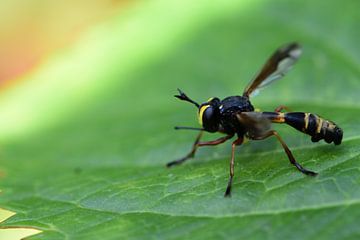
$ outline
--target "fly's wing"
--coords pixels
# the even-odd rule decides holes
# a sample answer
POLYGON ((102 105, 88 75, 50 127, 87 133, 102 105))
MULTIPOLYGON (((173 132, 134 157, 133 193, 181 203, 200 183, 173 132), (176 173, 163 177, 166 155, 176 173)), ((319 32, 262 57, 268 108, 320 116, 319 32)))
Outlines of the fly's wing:
POLYGON ((302 52, 299 44, 295 43, 290 43, 278 49, 267 61, 260 71, 256 76, 248 85, 245 89, 243 95, 244 96, 248 97, 256 94, 259 90, 284 76, 291 68, 300 56, 302 52))
POLYGON ((241 112, 236 115, 236 116, 239 121, 247 130, 247 134, 250 139, 263 136, 270 130, 271 130, 271 121, 265 117, 264 116, 261 112, 241 112))

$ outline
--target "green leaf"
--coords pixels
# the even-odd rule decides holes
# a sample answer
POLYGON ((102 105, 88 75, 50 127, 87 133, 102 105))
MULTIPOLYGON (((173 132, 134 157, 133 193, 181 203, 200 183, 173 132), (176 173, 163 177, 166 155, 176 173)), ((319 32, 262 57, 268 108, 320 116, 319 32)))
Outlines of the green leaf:
MULTIPOLYGON (((5 174, 0 183, 3 193, 0 199, 0 206, 18 213, 2 223, 2 227, 33 227, 43 231, 32 239, 228 239, 357 239, 360 235, 357 221, 360 217, 360 155, 359 96, 360 55, 358 50, 359 30, 359 2, 305 1, 216 1, 212 3, 185 1, 158 1, 136 5, 132 10, 94 29, 69 52, 52 60, 20 86, 7 93, 0 99, 2 139, 1 168, 5 174), (279 45, 295 40, 304 46, 304 54, 293 70, 282 80, 263 91, 252 103, 257 107, 270 111, 279 105, 286 105, 295 110, 316 113, 339 124, 344 130, 343 144, 339 146, 311 142, 310 138, 286 126, 274 126, 290 147, 298 161, 306 167, 319 173, 315 178, 302 175, 291 165, 276 139, 247 143, 236 151, 235 175, 232 198, 226 200, 223 196, 228 178, 229 159, 231 148, 229 143, 217 147, 200 149, 195 159, 187 162, 182 166, 166 169, 165 163, 187 154, 196 135, 194 132, 176 132, 171 129, 173 125, 196 126, 196 112, 193 107, 172 97, 178 86, 197 101, 203 101, 212 96, 224 97, 240 93, 265 60, 279 45)), ((214 139, 217 135, 207 134, 206 139, 214 139)))

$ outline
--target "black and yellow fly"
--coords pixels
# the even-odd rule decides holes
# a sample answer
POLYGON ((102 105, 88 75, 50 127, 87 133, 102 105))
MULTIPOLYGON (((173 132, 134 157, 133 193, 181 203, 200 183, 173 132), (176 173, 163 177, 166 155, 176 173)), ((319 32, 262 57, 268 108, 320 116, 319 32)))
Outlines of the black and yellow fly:
POLYGON ((301 55, 301 47, 296 43, 290 43, 280 48, 270 57, 261 70, 245 89, 242 96, 231 96, 221 100, 215 97, 209 99, 206 103, 199 104, 191 99, 184 93, 178 89, 180 95, 175 95, 175 97, 193 104, 198 108, 198 117, 202 128, 182 127, 175 127, 175 129, 186 129, 199 130, 200 132, 196 139, 190 152, 183 158, 167 163, 168 167, 183 163, 187 159, 194 157, 197 147, 217 145, 223 143, 237 134, 237 138, 232 144, 232 154, 230 162, 230 176, 224 196, 231 196, 231 188, 234 175, 234 158, 235 147, 243 143, 244 137, 253 140, 262 140, 271 136, 275 136, 282 146, 290 161, 298 170, 307 175, 314 176, 318 174, 306 169, 297 162, 287 145, 276 131, 271 129, 271 123, 285 123, 302 132, 311 136, 313 143, 323 139, 328 143, 334 142, 335 146, 341 144, 343 133, 342 129, 333 122, 325 119, 315 114, 299 112, 289 112, 288 108, 284 106, 280 106, 272 112, 260 112, 255 110, 249 99, 253 95, 259 90, 284 76, 301 55), (212 141, 201 142, 200 140, 204 131, 213 133, 219 132, 227 135, 212 141), (285 110, 288 112, 281 112, 285 110))

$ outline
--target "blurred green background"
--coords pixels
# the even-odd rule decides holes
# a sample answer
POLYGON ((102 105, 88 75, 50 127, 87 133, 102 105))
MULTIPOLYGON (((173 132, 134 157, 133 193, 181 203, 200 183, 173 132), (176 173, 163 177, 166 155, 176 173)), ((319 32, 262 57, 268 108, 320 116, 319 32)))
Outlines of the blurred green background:
MULTIPOLYGON (((360 236, 356 219, 360 218, 359 137, 359 72, 359 1, 268 1, 264 0, 210 1, 154 1, 105 1, 52 3, 48 2, 4 2, 4 20, 1 24, 1 49, 8 51, 1 56, 0 79, 3 87, 0 99, 0 190, 0 207, 18 213, 2 223, 2 227, 32 227, 43 231, 30 239, 181 239, 185 238, 268 239, 290 238, 301 239, 355 239, 360 236), (276 140, 249 143, 238 149, 233 198, 223 199, 228 176, 229 144, 200 150, 195 160, 173 169, 164 169, 166 163, 187 153, 196 133, 172 131, 174 125, 197 126, 196 113, 192 107, 173 98, 178 86, 199 103, 213 96, 223 97, 239 94, 273 51, 281 45, 295 40, 305 48, 302 58, 285 78, 263 91, 252 101, 255 106, 265 110, 272 110, 283 103, 296 111, 315 112, 338 123, 345 132, 343 145, 336 147, 324 143, 312 144, 309 138, 285 126, 274 126, 290 146, 299 162, 321 174, 315 179, 302 176, 289 163, 276 140)), ((209 134, 206 139, 218 137, 209 134)))

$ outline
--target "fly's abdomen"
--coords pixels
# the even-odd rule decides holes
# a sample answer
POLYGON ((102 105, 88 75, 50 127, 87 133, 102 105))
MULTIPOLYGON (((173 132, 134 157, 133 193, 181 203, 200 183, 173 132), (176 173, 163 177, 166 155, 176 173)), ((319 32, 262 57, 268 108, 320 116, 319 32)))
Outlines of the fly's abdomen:
POLYGON ((300 131, 310 135, 313 142, 317 142, 323 139, 328 143, 334 142, 335 145, 339 145, 342 141, 343 133, 342 129, 333 122, 325 119, 315 114, 310 113, 296 112, 285 113, 271 112, 263 112, 272 122, 279 123, 285 123, 300 131))

